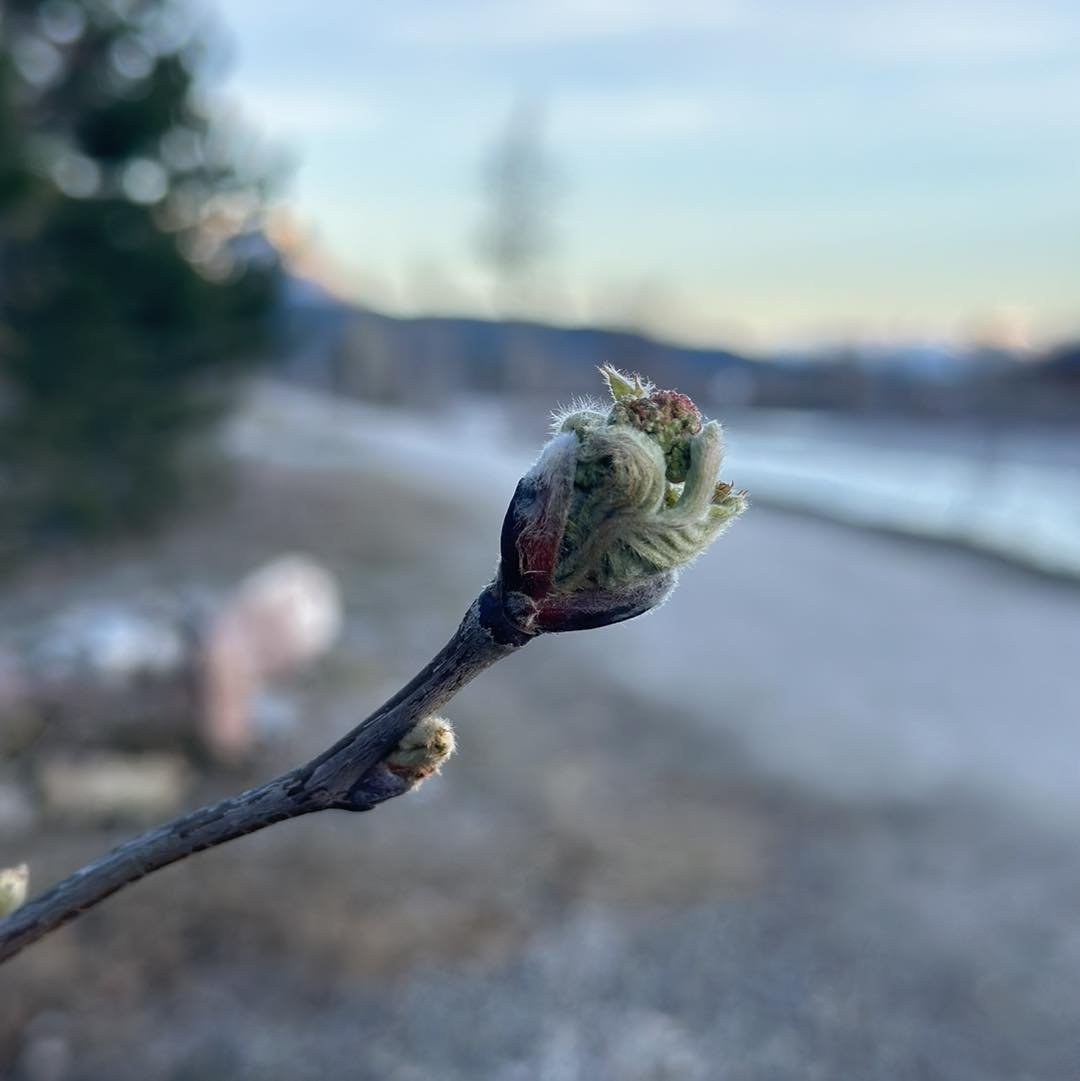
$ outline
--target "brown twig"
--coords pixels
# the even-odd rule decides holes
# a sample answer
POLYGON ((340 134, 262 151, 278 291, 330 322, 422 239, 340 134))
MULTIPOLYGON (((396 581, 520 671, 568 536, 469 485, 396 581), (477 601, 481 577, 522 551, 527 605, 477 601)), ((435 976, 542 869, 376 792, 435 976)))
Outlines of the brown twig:
POLYGON ((716 422, 706 423, 686 395, 660 390, 607 367, 601 369, 615 402, 607 414, 585 405, 558 417, 558 430, 518 485, 502 524, 499 573, 474 603, 449 643, 410 684, 340 741, 306 765, 247 792, 203 808, 126 843, 65 880, 0 923, 0 962, 126 885, 163 866, 285 819, 328 809, 362 811, 408 790, 417 779, 388 760, 404 737, 485 668, 539 634, 596 628, 632 618, 663 603, 675 584, 677 569, 699 555, 745 507, 745 498, 717 482, 722 436, 716 422))
POLYGON ((471 607, 449 643, 407 686, 338 742, 308 763, 257 787, 199 809, 130 840, 65 879, 0 921, 0 963, 126 886, 171 863, 284 820, 324 810, 366 811, 413 788, 424 773, 386 763, 405 736, 422 720, 440 709, 457 691, 487 667, 527 642, 529 637, 507 623, 491 587, 471 607))

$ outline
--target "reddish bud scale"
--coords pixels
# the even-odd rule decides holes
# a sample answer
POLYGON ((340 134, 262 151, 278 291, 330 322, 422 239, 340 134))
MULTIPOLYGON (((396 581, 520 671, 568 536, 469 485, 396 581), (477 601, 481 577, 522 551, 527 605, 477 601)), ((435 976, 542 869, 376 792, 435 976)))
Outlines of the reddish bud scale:
POLYGON ((518 634, 526 638, 541 633, 553 633, 594 628, 629 619, 661 603, 674 585, 675 575, 664 572, 629 584, 622 590, 583 589, 561 594, 553 585, 556 564, 566 528, 575 467, 576 436, 569 434, 552 439, 532 469, 519 483, 504 520, 501 539, 501 560, 498 578, 483 600, 480 612, 488 627, 503 640, 518 634))

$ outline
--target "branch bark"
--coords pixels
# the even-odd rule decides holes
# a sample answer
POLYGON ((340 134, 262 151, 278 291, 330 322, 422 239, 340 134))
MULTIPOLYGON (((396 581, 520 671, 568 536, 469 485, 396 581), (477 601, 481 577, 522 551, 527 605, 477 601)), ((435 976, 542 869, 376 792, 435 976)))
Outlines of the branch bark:
POLYGON ((451 640, 408 685, 344 737, 313 760, 262 785, 191 812, 127 842, 79 870, 0 921, 0 963, 124 887, 161 868, 196 853, 291 818, 328 809, 363 811, 409 790, 416 780, 387 767, 385 761, 418 722, 440 709, 454 694, 481 672, 531 639, 508 622, 493 585, 473 603, 451 640))

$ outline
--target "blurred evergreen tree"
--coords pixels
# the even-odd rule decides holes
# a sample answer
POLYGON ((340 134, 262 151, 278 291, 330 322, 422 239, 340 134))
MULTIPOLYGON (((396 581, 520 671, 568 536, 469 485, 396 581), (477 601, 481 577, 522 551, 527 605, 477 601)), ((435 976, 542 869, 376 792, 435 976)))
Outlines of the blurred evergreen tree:
POLYGON ((275 254, 258 229, 266 188, 255 150, 211 121, 197 74, 204 60, 190 8, 179 0, 2 0, 0 20, 0 516, 0 555, 10 555, 19 546, 147 525, 182 496, 195 434, 220 413, 235 375, 262 354, 279 272, 275 254))

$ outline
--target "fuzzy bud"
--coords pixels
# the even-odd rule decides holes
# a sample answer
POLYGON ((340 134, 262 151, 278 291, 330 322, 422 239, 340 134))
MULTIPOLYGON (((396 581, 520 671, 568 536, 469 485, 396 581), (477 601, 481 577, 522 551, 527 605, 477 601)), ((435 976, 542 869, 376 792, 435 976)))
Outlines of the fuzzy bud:
POLYGON ((637 376, 628 377, 609 366, 600 369, 613 398, 609 407, 586 402, 556 417, 554 435, 518 486, 503 523, 500 571, 493 591, 504 622, 523 639, 539 633, 587 629, 631 618, 660 604, 674 587, 677 569, 693 560, 746 508, 745 494, 716 479, 722 456, 721 429, 716 422, 705 423, 693 401, 679 392, 657 390, 637 376))
POLYGON ((414 786, 433 774, 439 773, 441 767, 455 751, 456 742, 453 730, 449 722, 437 716, 428 716, 416 724, 400 742, 395 750, 385 761, 387 768, 396 775, 414 786))
POLYGON ((5 916, 19 908, 25 901, 27 894, 29 882, 29 870, 27 864, 22 864, 15 867, 0 869, 0 917, 5 916))

